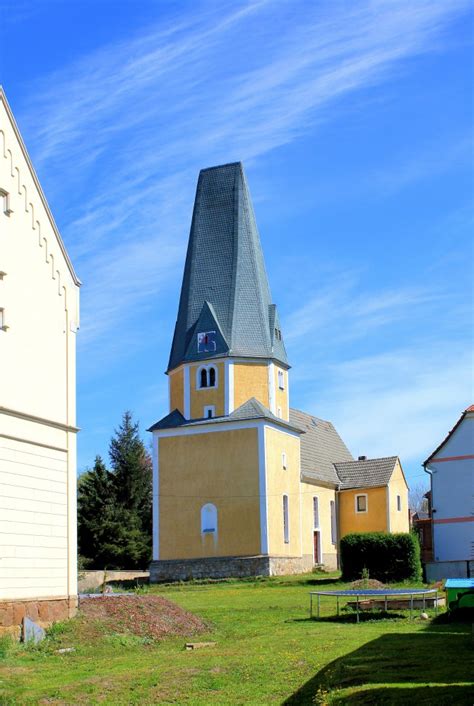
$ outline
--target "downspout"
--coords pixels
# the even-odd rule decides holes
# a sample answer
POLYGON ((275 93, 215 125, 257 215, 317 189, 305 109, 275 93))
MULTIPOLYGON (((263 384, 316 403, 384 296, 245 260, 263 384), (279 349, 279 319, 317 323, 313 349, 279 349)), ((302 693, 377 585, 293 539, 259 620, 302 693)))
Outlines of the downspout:
POLYGON ((337 569, 339 570, 341 569, 340 554, 340 523, 339 500, 339 495, 341 487, 340 483, 336 484, 335 497, 335 507, 336 529, 336 537, 337 559, 337 569))

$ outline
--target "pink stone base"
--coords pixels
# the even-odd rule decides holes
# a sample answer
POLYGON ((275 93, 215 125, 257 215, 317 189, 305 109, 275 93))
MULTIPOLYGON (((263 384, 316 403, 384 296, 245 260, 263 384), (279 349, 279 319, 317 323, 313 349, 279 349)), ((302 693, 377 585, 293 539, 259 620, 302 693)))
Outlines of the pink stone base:
POLYGON ((77 597, 71 597, 68 599, 43 599, 15 601, 0 601, 0 635, 6 633, 14 635, 19 634, 19 629, 24 618, 27 617, 39 624, 42 627, 47 627, 55 622, 64 620, 74 616, 77 611, 77 597))

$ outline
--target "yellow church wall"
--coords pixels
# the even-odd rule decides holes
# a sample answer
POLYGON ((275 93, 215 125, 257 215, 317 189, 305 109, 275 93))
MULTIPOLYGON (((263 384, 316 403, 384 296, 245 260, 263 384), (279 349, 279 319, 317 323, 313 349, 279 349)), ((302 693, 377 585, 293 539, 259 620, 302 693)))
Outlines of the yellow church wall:
POLYGON ((163 438, 159 439, 159 484, 160 488, 159 515, 160 559, 195 558, 210 556, 233 556, 254 555, 260 553, 260 513, 259 500, 258 433, 256 428, 163 438), (201 507, 207 503, 213 503, 218 511, 217 536, 201 534, 201 507))
POLYGON ((281 418, 282 418, 288 421, 289 419, 288 385, 288 372, 282 368, 275 365, 274 368, 274 378, 275 400, 275 406, 276 410, 281 409, 281 418), (284 386, 283 390, 280 389, 279 384, 278 375, 279 371, 283 372, 284 386))
POLYGON ((233 367, 234 371, 234 409, 236 409, 253 397, 254 397, 268 408, 269 404, 268 375, 268 367, 266 364, 252 363, 234 363, 233 367))
POLYGON ((266 426, 265 431, 265 448, 267 497, 268 541, 268 551, 271 556, 301 556, 300 499, 300 442, 299 437, 266 426), (289 542, 285 543, 284 539, 283 516, 283 494, 288 495, 289 511, 289 542), (283 467, 282 453, 286 453, 286 471, 283 467))
POLYGON ((225 414, 225 381, 224 366, 223 362, 206 361, 205 365, 212 364, 217 370, 217 387, 213 388, 198 388, 196 377, 197 371, 202 364, 191 365, 189 373, 190 385, 191 390, 190 395, 190 414, 192 419, 204 418, 204 406, 215 405, 215 416, 220 416, 225 414))
POLYGON ((180 368, 169 375, 170 405, 170 412, 177 408, 184 415, 184 368, 180 368))
POLYGON ((331 501, 336 501, 336 494, 334 489, 328 488, 307 483, 301 483, 302 533, 302 551, 303 555, 309 557, 309 561, 314 564, 314 530, 318 529, 321 548, 321 555, 322 563, 332 568, 337 568, 337 545, 332 543, 331 528, 331 501), (314 519, 314 506, 313 501, 314 497, 318 497, 319 517, 319 526, 315 528, 314 519))
POLYGON ((389 483, 390 526, 390 532, 409 532, 408 505, 408 489, 398 460, 389 483), (401 511, 397 510, 397 494, 401 499, 401 511))
POLYGON ((383 487, 369 488, 341 491, 339 495, 339 519, 340 537, 353 532, 383 531, 387 531, 387 487, 383 487), (355 499, 356 495, 363 495, 367 495, 368 501, 367 505, 368 511, 364 513, 356 513, 355 506, 355 499))

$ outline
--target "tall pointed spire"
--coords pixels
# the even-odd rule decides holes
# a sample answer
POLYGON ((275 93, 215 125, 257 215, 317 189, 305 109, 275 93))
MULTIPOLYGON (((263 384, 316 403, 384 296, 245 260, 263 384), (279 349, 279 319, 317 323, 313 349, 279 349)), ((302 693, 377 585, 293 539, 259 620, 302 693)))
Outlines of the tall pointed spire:
POLYGON ((249 192, 241 162, 201 170, 199 175, 177 319, 168 368, 173 369, 183 362, 225 356, 269 358, 288 365, 276 308, 272 301, 258 232, 249 192), (217 332, 211 347, 199 347, 196 335, 203 330, 217 332))

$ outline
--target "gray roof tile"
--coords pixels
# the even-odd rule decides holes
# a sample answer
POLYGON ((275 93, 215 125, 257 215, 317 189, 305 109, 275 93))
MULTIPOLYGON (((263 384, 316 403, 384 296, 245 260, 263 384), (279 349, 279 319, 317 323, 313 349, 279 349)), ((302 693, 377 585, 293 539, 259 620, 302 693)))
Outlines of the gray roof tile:
POLYGON ((388 484, 395 467, 398 457, 396 456, 389 457, 361 460, 349 462, 336 462, 335 467, 342 484, 342 489, 384 486, 388 484))
POLYGON ((286 353, 282 337, 273 335, 275 327, 280 331, 277 312, 272 302, 256 221, 242 164, 240 162, 202 170, 199 175, 178 312, 168 369, 172 369, 183 362, 225 355, 272 358, 288 366, 286 353), (210 324, 215 320, 219 333, 215 353, 198 353, 195 337, 199 317, 210 324), (203 311, 206 301, 208 308, 203 311))
POLYGON ((340 482, 334 467, 335 461, 352 461, 353 457, 331 423, 296 409, 290 409, 290 423, 303 429, 305 433, 301 436, 301 469, 302 479, 309 482, 320 482, 336 485, 340 482))

